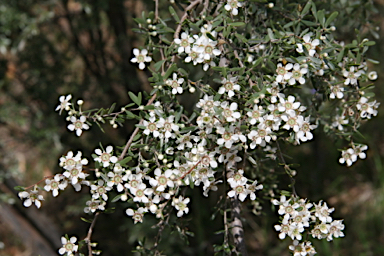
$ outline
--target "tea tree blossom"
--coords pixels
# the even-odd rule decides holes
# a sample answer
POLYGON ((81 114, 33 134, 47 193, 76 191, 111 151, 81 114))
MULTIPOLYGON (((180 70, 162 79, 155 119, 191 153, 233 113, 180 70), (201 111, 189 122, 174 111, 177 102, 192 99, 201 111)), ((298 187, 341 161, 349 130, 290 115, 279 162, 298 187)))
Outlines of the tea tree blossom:
POLYGON ((357 80, 361 75, 364 71, 360 70, 357 70, 357 67, 353 66, 352 65, 349 69, 349 71, 345 70, 343 71, 343 75, 346 79, 344 83, 346 85, 357 85, 357 80))
POLYGON ((220 94, 224 94, 226 91, 228 94, 229 99, 235 95, 234 91, 239 91, 240 89, 240 85, 234 83, 237 81, 237 77, 228 77, 228 79, 224 78, 223 78, 222 82, 223 86, 219 88, 218 93, 220 94))
POLYGON ((66 254, 66 256, 71 256, 78 251, 78 245, 74 244, 77 242, 77 238, 76 237, 72 237, 69 239, 68 239, 65 237, 61 237, 61 241, 63 245, 63 247, 59 249, 59 254, 63 255, 66 254))
POLYGON ((316 52, 316 45, 317 47, 320 43, 319 39, 317 39, 311 40, 312 33, 309 33, 305 35, 304 34, 303 39, 304 43, 298 43, 297 46, 296 51, 300 53, 303 53, 304 51, 303 47, 305 47, 307 50, 310 57, 313 57, 316 52))
POLYGON ((78 120, 75 116, 71 116, 70 121, 73 123, 68 125, 68 129, 71 131, 76 131, 76 135, 79 136, 82 134, 82 129, 87 130, 89 129, 89 125, 85 123, 86 121, 86 117, 84 116, 80 116, 78 120))
POLYGON ((136 56, 130 60, 132 61, 130 62, 135 63, 139 63, 139 69, 142 70, 145 68, 145 62, 151 62, 152 60, 153 59, 149 56, 147 56, 148 52, 146 49, 140 50, 136 48, 134 49, 133 50, 133 54, 136 56))
POLYGON ((145 212, 147 212, 147 210, 145 208, 141 207, 136 210, 130 208, 126 210, 126 214, 129 216, 132 216, 132 220, 133 218, 135 225, 138 222, 143 222, 143 217, 145 212))
POLYGON ((342 99, 344 95, 343 92, 344 92, 344 88, 337 85, 333 86, 331 86, 331 90, 330 97, 332 99, 339 98, 337 99, 342 99))
POLYGON ((172 202, 172 206, 174 206, 178 212, 177 213, 177 217, 181 217, 185 212, 186 215, 189 211, 189 207, 188 209, 187 205, 190 201, 190 199, 188 198, 184 198, 181 196, 177 197, 179 198, 174 198, 172 202))
POLYGON ((63 180, 63 176, 59 174, 56 174, 53 179, 47 179, 45 180, 46 184, 44 187, 45 190, 49 192, 50 191, 52 190, 52 194, 54 197, 58 196, 59 192, 59 190, 64 190, 67 186, 67 181, 65 180, 63 180))
POLYGON ((37 208, 40 208, 41 206, 41 201, 45 200, 44 199, 43 196, 38 194, 38 191, 35 187, 35 189, 28 192, 26 191, 19 192, 18 195, 20 199, 25 199, 24 203, 22 204, 26 207, 29 207, 34 203, 37 208))
POLYGON ((307 74, 308 70, 307 68, 303 68, 297 63, 296 62, 293 66, 292 73, 291 77, 288 82, 290 86, 296 84, 296 81, 300 83, 300 84, 304 84, 305 82, 304 75, 307 74))
POLYGON ((179 54, 185 52, 190 52, 191 47, 192 46, 190 45, 194 43, 194 39, 187 34, 189 33, 183 32, 181 34, 181 39, 178 38, 174 39, 174 41, 178 46, 179 44, 178 51, 179 54))
POLYGON ((105 151, 99 150, 101 149, 96 149, 95 152, 98 156, 99 157, 94 158, 95 161, 100 163, 104 166, 102 167, 106 167, 110 166, 111 162, 113 164, 117 162, 117 160, 118 160, 116 156, 112 156, 113 147, 108 145, 105 151))
POLYGON ((356 106, 356 107, 360 112, 360 117, 370 119, 372 115, 375 116, 376 116, 378 112, 377 109, 380 104, 381 103, 376 103, 376 101, 368 102, 368 98, 364 97, 361 97, 358 102, 356 106))
POLYGON ((292 70, 293 66, 293 64, 291 63, 289 63, 284 66, 283 67, 282 63, 278 63, 277 65, 276 74, 277 72, 276 82, 280 83, 284 83, 289 80, 292 76, 292 73, 288 71, 292 70))
POLYGON ((238 7, 242 7, 243 3, 238 1, 239 0, 227 0, 227 4, 224 6, 225 10, 230 11, 231 11, 232 15, 236 16, 237 14, 238 16, 238 7))
POLYGON ((173 78, 166 81, 166 84, 172 88, 172 94, 177 94, 177 93, 181 94, 183 93, 183 89, 181 85, 183 84, 184 80, 184 78, 177 78, 177 74, 175 73, 173 73, 173 78))
POLYGON ((64 96, 64 95, 59 97, 60 105, 57 106, 55 110, 55 111, 59 111, 60 116, 62 112, 62 110, 64 110, 68 111, 69 110, 71 105, 73 105, 69 102, 72 98, 72 95, 70 94, 66 95, 68 96, 64 96))
POLYGON ((357 157, 353 149, 354 148, 348 148, 347 150, 343 150, 342 152, 342 156, 339 160, 339 163, 343 164, 345 163, 348 165, 346 166, 351 166, 357 159, 357 157))

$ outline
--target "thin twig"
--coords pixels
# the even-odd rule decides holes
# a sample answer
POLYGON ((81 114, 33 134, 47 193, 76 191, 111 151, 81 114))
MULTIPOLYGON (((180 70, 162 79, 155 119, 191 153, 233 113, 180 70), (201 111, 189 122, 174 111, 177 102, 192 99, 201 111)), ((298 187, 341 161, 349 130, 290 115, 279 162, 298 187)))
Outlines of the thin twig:
POLYGON ((158 11, 159 7, 158 9, 159 5, 158 0, 154 0, 155 2, 155 22, 157 22, 158 18, 158 11))
POLYGON ((176 29, 174 34, 174 38, 179 38, 179 34, 181 30, 182 24, 187 18, 188 16, 188 11, 192 10, 195 6, 202 3, 202 0, 196 0, 192 2, 191 2, 189 6, 187 6, 183 15, 181 18, 179 23, 176 29))
MULTIPOLYGON (((287 169, 287 165, 285 159, 283 155, 279 144, 277 140, 276 143, 278 150, 278 155, 282 164, 284 164, 284 168, 286 171, 287 173, 286 167, 287 169)), ((295 184, 295 180, 289 172, 288 176, 289 176, 291 181, 292 193, 295 195, 293 196, 297 196, 297 195, 294 184, 295 184)))
POLYGON ((87 236, 84 240, 87 244, 88 248, 88 255, 91 256, 92 256, 91 239, 92 234, 95 223, 98 216, 100 212, 96 212, 95 216, 89 228, 87 236))
MULTIPOLYGON (((132 143, 134 138, 141 128, 137 127, 136 128, 127 142, 123 150, 123 151, 119 157, 119 161, 123 159, 126 154, 129 147, 132 143)), ((155 99, 157 95, 158 94, 154 94, 151 99, 150 99, 146 105, 147 106, 152 104, 155 99)), ((140 126, 143 123, 144 119, 141 119, 139 123, 140 126)))

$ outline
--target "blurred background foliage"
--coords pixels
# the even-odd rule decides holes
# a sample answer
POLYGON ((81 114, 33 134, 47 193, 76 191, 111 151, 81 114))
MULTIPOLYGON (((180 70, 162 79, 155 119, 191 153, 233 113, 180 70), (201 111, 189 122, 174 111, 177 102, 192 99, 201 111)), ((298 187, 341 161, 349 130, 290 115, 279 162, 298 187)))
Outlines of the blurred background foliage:
MULTIPOLYGON (((144 45, 139 35, 131 31, 136 27, 133 17, 141 17, 143 11, 153 10, 154 4, 153 0, 22 0, 1 0, 0 5, 0 234, 0 255, 36 255, 40 253, 36 240, 24 234, 39 234, 49 250, 56 254, 63 234, 75 235, 80 239, 85 238, 89 224, 81 221, 79 217, 92 218, 82 213, 88 194, 83 188, 81 197, 69 188, 54 200, 49 194, 40 210, 24 209, 13 190, 14 185, 28 186, 38 181, 44 176, 60 172, 57 159, 69 150, 82 150, 87 157, 100 142, 117 146, 124 145, 134 125, 130 122, 116 130, 105 124, 103 133, 95 126, 78 138, 67 131, 65 118, 54 111, 60 95, 71 93, 75 99, 84 99, 84 108, 107 107, 116 102, 118 107, 129 103, 127 92, 151 91, 147 80, 149 73, 140 70, 130 63, 133 48, 144 45), (16 225, 11 219, 21 219, 16 225)), ((318 255, 384 255, 384 150, 383 107, 380 106, 379 115, 361 128, 364 137, 357 140, 369 145, 368 158, 358 162, 350 168, 338 164, 339 153, 336 149, 344 146, 323 135, 321 131, 317 131, 314 141, 306 143, 287 152, 294 163, 299 163, 296 188, 300 196, 314 200, 323 199, 336 209, 332 217, 345 219, 345 238, 336 240, 331 243, 315 241, 318 255)), ((190 213, 177 224, 173 218, 162 232, 160 248, 166 248, 167 255, 213 255, 213 245, 222 243, 222 236, 219 231, 223 229, 222 218, 215 207, 221 199, 218 193, 206 198, 195 188, 190 213), (215 213, 219 217, 211 219, 215 213)), ((369 50, 369 57, 381 61, 384 54, 384 32, 384 0, 323 0, 317 1, 318 9, 340 12, 335 22, 337 39, 348 42, 356 36, 355 30, 378 43, 369 50)), ((143 224, 133 225, 132 219, 125 215, 125 205, 117 204, 114 214, 100 214, 91 240, 101 243, 96 248, 103 251, 103 255, 131 255, 139 240, 150 248, 154 242, 160 239, 156 226, 157 220, 147 215, 143 224)), ((242 213, 246 231, 247 246, 250 255, 288 255, 288 241, 280 241, 273 227, 278 217, 268 201, 264 201, 262 212, 244 208, 242 213)), ((369 68, 378 72, 375 91, 378 101, 383 101, 384 62, 369 68)), ((161 0, 160 13, 168 15, 169 1, 161 0)), ((274 4, 288 4, 287 0, 276 0, 274 4)), ((280 181, 280 185, 288 189, 289 182, 280 181)), ((294 1, 299 8, 307 1, 294 1)))

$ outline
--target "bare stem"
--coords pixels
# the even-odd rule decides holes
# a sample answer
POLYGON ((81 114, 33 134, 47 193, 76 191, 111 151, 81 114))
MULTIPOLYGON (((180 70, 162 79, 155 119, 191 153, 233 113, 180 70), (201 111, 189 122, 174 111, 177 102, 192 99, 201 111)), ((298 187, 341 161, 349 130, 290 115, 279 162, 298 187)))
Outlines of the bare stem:
MULTIPOLYGON (((285 159, 283 155, 278 141, 276 141, 276 143, 278 150, 278 155, 281 162, 284 166, 284 170, 285 168, 286 172, 288 172, 287 169, 288 165, 286 163, 285 159)), ((288 173, 288 177, 289 175, 291 182, 292 192, 296 197, 297 195, 295 188, 295 180, 292 176, 292 174, 288 173)))
POLYGON ((96 213, 92 222, 89 228, 88 233, 85 239, 83 240, 87 243, 88 251, 88 255, 91 256, 92 256, 92 255, 91 238, 94 226, 96 222, 96 220, 100 212, 96 212, 96 213))
POLYGON ((232 214, 232 220, 233 218, 231 225, 232 226, 231 231, 237 251, 241 253, 242 256, 247 256, 248 254, 247 253, 244 236, 244 231, 242 223, 240 216, 241 209, 239 200, 236 198, 232 199, 231 198, 232 214))

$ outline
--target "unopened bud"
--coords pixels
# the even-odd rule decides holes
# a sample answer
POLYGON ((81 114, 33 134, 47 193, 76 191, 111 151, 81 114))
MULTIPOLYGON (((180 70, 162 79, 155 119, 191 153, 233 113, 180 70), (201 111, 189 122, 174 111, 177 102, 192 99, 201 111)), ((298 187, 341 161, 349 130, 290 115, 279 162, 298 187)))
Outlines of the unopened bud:
POLYGON ((142 104, 140 107, 139 105, 139 110, 144 110, 144 106, 142 104))
POLYGON ((273 4, 272 2, 268 4, 269 9, 270 8, 273 8, 274 6, 274 2, 273 4))
POLYGON ((190 93, 194 93, 196 89, 194 88, 196 87, 189 87, 189 91, 190 93))
POLYGON ((117 124, 113 124, 112 128, 113 127, 115 129, 119 126, 117 124))
POLYGON ((152 20, 151 19, 147 19, 146 21, 148 24, 152 23, 152 20))
POLYGON ((83 105, 84 101, 82 100, 78 100, 77 103, 79 106, 83 105))
POLYGON ((163 154, 159 154, 158 157, 159 160, 163 160, 164 159, 164 155, 163 154))

